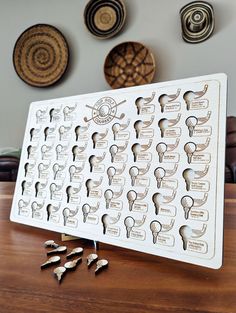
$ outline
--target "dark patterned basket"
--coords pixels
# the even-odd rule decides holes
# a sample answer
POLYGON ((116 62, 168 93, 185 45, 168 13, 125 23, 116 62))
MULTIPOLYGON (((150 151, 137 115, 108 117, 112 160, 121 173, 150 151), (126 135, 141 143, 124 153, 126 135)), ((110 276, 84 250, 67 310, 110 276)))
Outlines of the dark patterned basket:
POLYGON ((84 22, 87 28, 90 32, 92 34, 98 38, 103 39, 109 38, 115 35, 120 31, 124 24, 126 16, 126 10, 124 4, 122 0, 90 0, 86 6, 84 12, 84 22))
POLYGON ((69 50, 67 42, 61 32, 53 26, 45 24, 37 24, 25 30, 16 41, 13 53, 13 61, 16 72, 22 80, 32 86, 45 87, 53 84, 59 80, 65 72, 68 64, 69 56, 69 50))
POLYGON ((155 62, 154 58, 152 54, 143 44, 136 42, 124 42, 114 47, 109 53, 106 58, 104 65, 104 71, 105 77, 109 85, 114 89, 123 87, 127 87, 146 84, 152 82, 155 72, 155 62))

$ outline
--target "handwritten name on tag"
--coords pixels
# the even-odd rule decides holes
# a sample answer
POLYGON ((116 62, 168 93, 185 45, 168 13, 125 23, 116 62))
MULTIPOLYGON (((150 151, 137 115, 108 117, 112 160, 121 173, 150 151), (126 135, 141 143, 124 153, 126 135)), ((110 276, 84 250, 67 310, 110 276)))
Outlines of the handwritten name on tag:
POLYGON ((196 209, 192 208, 190 211, 189 215, 189 219, 192 220, 203 221, 207 221, 209 217, 209 215, 208 211, 200 209, 196 209))
POLYGON ((94 214, 89 213, 86 220, 86 223, 93 224, 95 225, 98 224, 99 220, 98 216, 94 214))
POLYGON ((106 235, 112 236, 115 237, 119 237, 120 235, 120 228, 116 226, 108 226, 106 229, 106 235))
POLYGON ((103 164, 95 164, 92 169, 92 172, 97 173, 104 173, 105 169, 105 165, 103 164))
POLYGON ((194 153, 192 157, 191 163, 202 164, 206 164, 210 163, 211 159, 211 155, 208 153, 194 153))
POLYGON ((157 244, 163 245, 166 246, 170 246, 170 247, 174 246, 175 241, 174 236, 167 234, 160 233, 157 237, 157 244))
POLYGON ((147 212, 148 208, 148 207, 147 203, 142 202, 138 201, 135 201, 133 207, 132 211, 137 212, 143 213, 147 212))
POLYGON ((207 136, 211 136, 212 132, 212 127, 210 126, 196 126, 194 129, 193 133, 193 137, 200 137, 207 136))
POLYGON ((18 213, 19 213, 19 215, 26 217, 28 217, 30 214, 30 209, 28 208, 21 208, 18 213))
POLYGON ((78 220, 75 218, 68 217, 66 222, 66 226, 74 228, 76 228, 78 224, 78 220))
POLYGON ((181 106, 180 102, 173 102, 165 104, 164 112, 165 111, 166 112, 176 112, 180 110, 181 106))
POLYGON ((123 204, 122 201, 116 200, 111 200, 109 207, 109 208, 114 210, 118 210, 118 211, 122 209, 123 204))
POLYGON ((119 132, 115 135, 115 140, 128 140, 130 136, 130 133, 128 132, 121 131, 119 132))
POLYGON ((119 163, 123 163, 127 162, 127 155, 125 154, 116 154, 114 157, 114 162, 119 163))
POLYGON ((139 153, 137 156, 137 162, 150 162, 152 159, 152 154, 148 152, 142 152, 144 153, 139 153))
POLYGON ((210 183, 207 181, 199 180, 195 180, 193 181, 192 181, 190 185, 190 189, 191 191, 195 191, 208 192, 210 189, 210 183))
POLYGON ((164 137, 169 138, 173 138, 180 137, 181 133, 181 128, 177 127, 169 127, 171 128, 167 128, 164 132, 164 137))
POLYGON ((102 196, 102 190, 100 189, 92 189, 94 190, 90 190, 89 193, 89 197, 94 198, 101 198, 102 196))
POLYGON ((179 162, 179 158, 180 158, 178 153, 176 153, 166 152, 163 157, 163 162, 166 163, 177 163, 179 162))
POLYGON ((95 148, 100 149, 104 149, 108 147, 108 141, 98 141, 97 143, 96 141, 95 148))
POLYGON ((177 189, 178 185, 178 181, 177 180, 165 179, 165 180, 163 179, 161 183, 161 188, 167 189, 171 189, 173 190, 177 189))
POLYGON ((159 210, 158 214, 160 215, 173 217, 176 216, 176 210, 177 210, 175 206, 169 205, 164 205, 163 203, 159 209, 159 210))
POLYGON ((140 113, 141 115, 146 114, 151 114, 155 112, 155 108, 154 105, 150 104, 151 105, 143 105, 143 107, 141 107, 140 113))
POLYGON ((140 177, 138 176, 135 180, 135 186, 140 187, 148 187, 150 184, 150 179, 148 177, 144 177, 140 176, 140 177))
POLYGON ((137 240, 144 241, 146 237, 146 234, 144 230, 135 230, 133 229, 130 233, 130 238, 137 240))
POLYGON ((146 139, 151 138, 154 136, 154 130, 152 129, 144 129, 140 131, 138 138, 143 139, 148 138, 146 139))
POLYGON ((35 211, 33 215, 33 218, 41 220, 43 219, 43 212, 39 211, 35 211))
POLYGON ((209 104, 208 100, 207 99, 204 99, 200 100, 193 100, 190 104, 190 110, 197 110, 204 109, 208 108, 209 104))
POLYGON ((196 240, 190 239, 192 240, 188 240, 187 245, 187 250, 190 251, 204 254, 207 253, 208 249, 208 246, 206 242, 198 240, 196 240))
POLYGON ((74 160, 77 162, 83 161, 87 160, 87 155, 85 154, 78 154, 77 156, 76 154, 74 160))
POLYGON ((125 178, 117 175, 115 175, 112 179, 111 184, 114 185, 119 186, 123 186, 125 183, 125 178))
POLYGON ((60 220, 60 218, 59 214, 51 214, 49 220, 51 222, 58 224, 60 220))

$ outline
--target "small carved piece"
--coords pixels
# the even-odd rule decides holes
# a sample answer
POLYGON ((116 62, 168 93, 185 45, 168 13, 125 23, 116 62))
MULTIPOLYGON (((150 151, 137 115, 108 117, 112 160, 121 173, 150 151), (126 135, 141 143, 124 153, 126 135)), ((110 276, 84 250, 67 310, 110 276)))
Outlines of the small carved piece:
POLYGON ((82 258, 81 257, 76 259, 75 260, 66 262, 64 265, 64 267, 68 270, 75 270, 79 263, 80 264, 82 262, 82 258))
POLYGON ((81 247, 77 247, 73 249, 66 257, 68 259, 69 259, 75 256, 79 255, 83 253, 83 248, 81 247))
POLYGON ((43 269, 55 264, 60 263, 61 258, 59 257, 61 256, 52 256, 54 257, 50 257, 46 262, 41 265, 41 269, 43 269))
POLYGON ((66 271, 66 268, 63 266, 61 266, 56 268, 55 267, 54 271, 53 271, 58 281, 58 283, 61 283, 62 278, 66 271))
POLYGON ((45 248, 46 247, 58 248, 60 246, 58 244, 53 241, 55 240, 47 240, 44 244, 45 248))
POLYGON ((53 250, 47 252, 47 255, 49 255, 57 253, 62 253, 66 252, 67 248, 66 246, 60 246, 58 247, 53 250))
POLYGON ((96 254, 91 254, 87 256, 87 265, 89 269, 96 260, 97 262, 98 256, 97 254, 96 254))
POLYGON ((96 264, 97 266, 95 270, 95 274, 97 274, 104 269, 108 267, 108 261, 104 259, 99 260, 96 264))

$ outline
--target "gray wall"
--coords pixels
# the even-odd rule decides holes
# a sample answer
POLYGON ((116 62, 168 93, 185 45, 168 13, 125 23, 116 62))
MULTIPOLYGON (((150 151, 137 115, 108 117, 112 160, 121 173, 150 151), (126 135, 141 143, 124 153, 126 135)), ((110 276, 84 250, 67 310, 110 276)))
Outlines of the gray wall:
POLYGON ((83 11, 88 0, 0 0, 0 44, 1 48, 0 69, 0 147, 21 147, 29 104, 33 101, 93 92, 109 89, 103 75, 103 63, 106 55, 113 46, 124 41, 140 41, 150 48, 155 56, 157 64, 157 70, 154 82, 176 79, 219 72, 225 72, 228 76, 229 81, 228 110, 228 115, 236 115, 236 73, 235 69, 236 49, 235 41, 236 31, 236 0, 211 0, 215 10, 216 26, 214 34, 208 41, 195 45, 187 44, 182 40, 179 13, 180 8, 191 1, 185 0, 126 0, 127 14, 127 21, 123 31, 114 38, 103 41, 95 39, 87 31, 83 23, 83 11), (63 80, 54 87, 40 89, 29 86, 19 79, 14 70, 12 63, 12 53, 15 41, 25 28, 37 23, 46 23, 54 25, 62 31, 66 37, 70 46, 71 60, 69 68, 63 80))

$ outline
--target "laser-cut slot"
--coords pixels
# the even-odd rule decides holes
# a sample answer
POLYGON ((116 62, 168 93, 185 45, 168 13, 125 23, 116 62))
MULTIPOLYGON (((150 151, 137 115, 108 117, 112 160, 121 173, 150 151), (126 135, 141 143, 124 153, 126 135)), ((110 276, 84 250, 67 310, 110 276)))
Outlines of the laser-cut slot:
POLYGON ((131 233, 133 229, 133 228, 137 228, 142 226, 145 222, 146 218, 145 214, 142 219, 143 220, 139 220, 135 219, 131 216, 127 216, 124 220, 124 224, 126 228, 126 237, 129 238, 130 238, 131 233))
POLYGON ((187 106, 187 110, 190 110, 190 106, 192 101, 198 99, 199 99, 204 95, 205 95, 208 89, 208 85, 206 84, 205 84, 202 90, 196 91, 186 91, 183 96, 183 97, 185 101, 187 106))
POLYGON ((177 90, 175 94, 164 94, 160 95, 159 99, 158 97, 158 101, 160 104, 161 108, 161 112, 163 113, 165 109, 165 105, 166 107, 167 103, 170 103, 176 100, 180 94, 181 89, 180 88, 178 89, 177 90))
POLYGON ((116 224, 119 220, 121 216, 120 212, 119 214, 118 212, 117 216, 114 217, 108 214, 104 214, 101 219, 102 220, 103 228, 103 233, 105 236, 108 227, 109 225, 116 224))
POLYGON ((203 224, 202 229, 192 229, 190 226, 186 225, 181 226, 179 230, 179 233, 182 239, 183 245, 183 250, 187 250, 187 246, 189 239, 194 238, 198 238, 204 235, 206 231, 207 227, 207 225, 205 224, 203 224))

